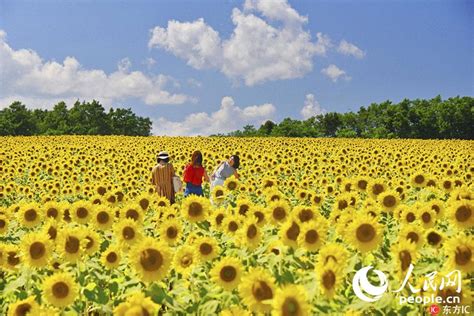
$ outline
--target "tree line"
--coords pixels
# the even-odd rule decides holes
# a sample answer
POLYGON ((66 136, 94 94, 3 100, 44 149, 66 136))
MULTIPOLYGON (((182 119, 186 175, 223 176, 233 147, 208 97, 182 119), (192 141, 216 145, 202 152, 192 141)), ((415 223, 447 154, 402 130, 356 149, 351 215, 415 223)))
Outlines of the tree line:
POLYGON ((224 135, 220 134, 215 136, 229 136, 244 137, 267 136, 302 137, 330 137, 365 138, 400 138, 441 139, 474 139, 474 97, 455 97, 443 100, 438 96, 430 100, 420 99, 411 100, 407 99, 395 104, 390 101, 379 103, 373 103, 366 107, 362 106, 357 112, 348 112, 344 113, 330 112, 314 116, 306 120, 297 120, 286 118, 278 124, 268 120, 258 128, 252 125, 247 125, 242 129, 224 135))
POLYGON ((76 101, 72 108, 68 109, 64 102, 60 102, 55 105, 52 110, 28 109, 25 105, 18 101, 14 102, 8 107, 0 111, 0 135, 4 136, 9 135, 15 136, 20 135, 116 135, 143 136, 149 136, 151 132, 152 122, 149 118, 140 117, 133 113, 131 109, 111 108, 107 113, 103 107, 98 101, 94 100, 91 102, 82 102, 76 101))

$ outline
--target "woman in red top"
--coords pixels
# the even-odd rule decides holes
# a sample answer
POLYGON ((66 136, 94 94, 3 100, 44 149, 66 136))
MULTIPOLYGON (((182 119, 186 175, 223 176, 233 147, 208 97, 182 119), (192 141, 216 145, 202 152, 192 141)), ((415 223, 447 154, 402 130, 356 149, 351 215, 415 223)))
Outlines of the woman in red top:
POLYGON ((192 156, 191 163, 186 166, 184 173, 184 181, 186 184, 186 188, 184 194, 185 197, 191 194, 194 194, 199 196, 203 196, 202 183, 204 178, 205 181, 209 181, 209 178, 205 169, 202 165, 203 158, 201 151, 195 151, 192 156))

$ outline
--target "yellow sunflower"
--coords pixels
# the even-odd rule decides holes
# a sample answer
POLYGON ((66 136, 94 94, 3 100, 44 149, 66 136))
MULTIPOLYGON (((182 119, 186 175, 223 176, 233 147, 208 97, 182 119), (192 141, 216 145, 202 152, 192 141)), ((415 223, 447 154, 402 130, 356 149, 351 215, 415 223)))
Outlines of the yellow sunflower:
POLYGON ((194 243, 195 247, 196 247, 197 251, 198 258, 202 261, 209 261, 215 258, 219 255, 220 250, 217 242, 214 238, 210 237, 204 237, 204 236, 196 239, 194 243))
POLYGON ((211 280, 224 289, 230 291, 234 289, 239 285, 243 269, 241 262, 238 259, 230 257, 225 257, 216 263, 210 272, 211 280))
POLYGON ((326 243, 320 250, 318 255, 317 264, 315 268, 318 272, 324 266, 333 263, 342 270, 347 264, 349 257, 349 253, 347 249, 341 244, 337 243, 326 243))
POLYGON ((418 214, 417 216, 423 227, 424 228, 426 229, 434 227, 436 223, 436 217, 437 219, 436 212, 432 209, 425 206, 423 207, 422 207, 417 210, 418 214))
POLYGON ((31 228, 36 226, 41 223, 42 219, 42 217, 40 213, 40 209, 36 203, 27 203, 29 204, 22 205, 19 209, 17 213, 17 219, 21 225, 27 228, 31 228))
POLYGON ((93 216, 93 223, 95 227, 99 230, 106 230, 111 228, 114 222, 114 216, 113 212, 108 206, 104 205, 96 205, 94 209, 93 216))
POLYGON ((289 216, 291 211, 291 207, 290 206, 286 201, 282 200, 277 200, 279 201, 271 202, 268 207, 269 213, 269 218, 272 224, 282 224, 289 216))
POLYGON ((197 261, 197 257, 195 249, 192 247, 187 245, 183 245, 175 252, 173 262, 173 267, 176 272, 182 274, 184 278, 188 276, 191 272, 197 261))
POLYGON ((318 219, 318 220, 305 223, 301 226, 301 230, 297 240, 299 246, 304 248, 308 251, 312 252, 316 251, 326 242, 326 238, 328 229, 328 225, 326 220, 322 218, 318 219))
POLYGON ((304 287, 300 285, 291 284, 289 285, 285 285, 281 288, 277 289, 275 296, 272 303, 272 316, 284 316, 288 315, 297 316, 301 316, 310 315, 310 306, 308 303, 307 293, 304 287))
POLYGON ((44 212, 45 217, 54 219, 55 220, 60 220, 63 216, 63 211, 60 203, 54 201, 50 201, 50 202, 45 203, 42 208, 44 212))
POLYGON ((458 200, 460 201, 453 202, 448 211, 450 217, 450 221, 455 225, 461 229, 468 229, 474 227, 474 203, 469 200, 458 200))
POLYGON ((382 241, 383 236, 383 232, 382 227, 375 218, 366 215, 355 218, 353 222, 350 223, 347 229, 347 234, 346 238, 349 243, 361 252, 364 253, 378 248, 382 241))
POLYGON ((231 192, 236 191, 239 189, 239 183, 237 179, 233 176, 231 176, 226 179, 223 185, 226 190, 227 191, 231 192))
POLYGON ((52 254, 53 248, 52 250, 53 245, 49 238, 49 236, 45 234, 40 232, 30 233, 22 237, 21 243, 22 253, 25 262, 31 267, 38 268, 46 266, 52 254))
POLYGON ((119 243, 123 246, 131 246, 135 244, 141 240, 143 234, 142 231, 142 227, 135 221, 131 219, 122 219, 114 225, 114 233, 119 243))
POLYGON ((86 241, 84 248, 86 254, 91 255, 95 254, 99 249, 102 241, 101 237, 96 231, 92 230, 88 230, 84 232, 84 238, 86 241))
POLYGON ((407 241, 415 244, 418 250, 424 243, 424 230, 420 224, 419 226, 416 222, 416 224, 404 225, 402 225, 399 234, 399 239, 402 241, 407 241))
POLYGON ((77 262, 81 257, 87 242, 84 235, 84 230, 79 228, 74 228, 64 227, 59 233, 58 238, 57 236, 56 251, 67 261, 73 263, 77 262))
POLYGON ((250 218, 243 222, 242 226, 238 234, 239 236, 239 244, 253 251, 258 246, 260 242, 262 237, 261 228, 257 224, 257 218, 252 219, 250 218))
POLYGON ((447 262, 449 269, 457 269, 462 271, 466 273, 470 273, 474 272, 474 236, 470 235, 463 234, 459 234, 449 239, 444 246, 445 252, 448 257, 447 262))
POLYGON ((119 304, 114 310, 114 315, 119 316, 147 315, 157 315, 161 307, 160 305, 153 302, 151 298, 147 297, 141 292, 136 292, 134 293, 129 293, 126 301, 119 304))
POLYGON ((322 293, 325 297, 330 299, 333 298, 340 286, 343 282, 344 274, 340 273, 340 269, 334 261, 330 261, 318 270, 318 277, 320 285, 320 289, 322 293))
POLYGON ((287 221, 281 226, 280 227, 279 232, 279 236, 283 244, 295 249, 299 246, 297 241, 300 234, 301 227, 300 226, 297 221, 291 218, 291 219, 287 221))
POLYGON ((181 222, 177 219, 176 218, 172 218, 170 219, 165 220, 162 222, 157 224, 161 239, 166 241, 171 247, 180 241, 182 233, 182 226, 181 222))
POLYGON ((72 219, 76 222, 80 224, 85 224, 89 222, 92 216, 94 206, 89 202, 87 201, 77 201, 71 205, 69 212, 72 219))
POLYGON ((393 212, 394 209, 399 205, 400 201, 399 194, 395 191, 385 191, 377 196, 377 200, 384 211, 393 212))
POLYGON ((58 307, 66 307, 74 303, 78 295, 79 289, 74 279, 70 274, 66 273, 56 273, 46 278, 43 282, 42 291, 43 291, 43 295, 47 302, 52 305, 58 307))
POLYGON ((31 315, 35 315, 40 312, 40 307, 38 303, 35 301, 35 296, 31 296, 27 298, 16 302, 12 304, 8 307, 8 316, 14 316, 31 315))
POLYGON ((0 214, 0 235, 3 235, 7 233, 8 232, 9 222, 8 217, 4 214, 0 214))
POLYGON ((199 222, 207 219, 209 213, 210 207, 210 203, 208 199, 204 197, 200 196, 191 195, 184 199, 181 208, 182 216, 192 223, 199 222))
POLYGON ((171 265, 172 255, 170 248, 162 242, 159 242, 150 237, 146 237, 141 242, 136 245, 131 253, 130 258, 131 263, 144 282, 157 282, 163 279, 167 274, 171 265))
POLYGON ((101 261, 104 267, 105 267, 110 270, 117 268, 120 264, 121 260, 121 252, 119 248, 119 247, 110 245, 102 254, 101 257, 101 261))
POLYGON ((435 248, 439 248, 441 247, 443 243, 445 238, 443 233, 442 232, 432 228, 432 229, 427 230, 425 233, 425 239, 426 243, 435 248))
POLYGON ((220 205, 225 199, 227 193, 224 186, 223 186, 218 185, 214 187, 211 193, 212 202, 217 205, 220 205))
POLYGON ((276 283, 274 278, 266 269, 259 267, 255 268, 251 268, 249 272, 242 277, 242 281, 238 287, 238 290, 243 303, 252 311, 258 313, 266 313, 270 312, 272 308, 271 303, 276 291, 276 283))
POLYGON ((394 259, 394 263, 396 266, 395 270, 399 278, 403 278, 407 273, 407 271, 410 265, 411 264, 415 265, 419 255, 415 243, 413 243, 408 240, 401 240, 392 246, 391 249, 392 258, 394 259))

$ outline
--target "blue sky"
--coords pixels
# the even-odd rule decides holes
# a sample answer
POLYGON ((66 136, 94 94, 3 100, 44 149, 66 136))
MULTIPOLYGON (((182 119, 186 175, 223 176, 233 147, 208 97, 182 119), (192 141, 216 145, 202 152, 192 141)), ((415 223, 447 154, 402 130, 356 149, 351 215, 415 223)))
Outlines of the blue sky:
POLYGON ((0 55, 0 107, 8 106, 12 100, 19 99, 30 107, 50 107, 61 99, 66 101, 98 99, 106 106, 131 107, 136 113, 154 119, 154 134, 202 135, 239 128, 246 124, 258 124, 267 119, 279 121, 285 117, 300 119, 328 111, 344 112, 388 99, 397 102, 405 98, 431 98, 439 94, 444 98, 459 95, 473 95, 474 79, 473 21, 474 5, 469 1, 295 1, 274 0, 210 1, 14 1, 0 0, 0 37, 2 48, 0 55))

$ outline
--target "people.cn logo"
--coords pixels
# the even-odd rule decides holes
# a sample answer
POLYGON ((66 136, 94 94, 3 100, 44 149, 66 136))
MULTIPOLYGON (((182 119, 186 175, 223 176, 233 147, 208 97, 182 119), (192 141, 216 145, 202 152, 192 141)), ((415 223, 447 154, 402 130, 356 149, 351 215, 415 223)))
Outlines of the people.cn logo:
POLYGON ((357 271, 354 277, 352 282, 354 293, 362 300, 366 302, 374 302, 380 299, 386 291, 388 287, 388 283, 386 275, 382 271, 378 270, 373 270, 380 280, 380 283, 377 287, 369 282, 367 274, 372 268, 372 266, 367 266, 357 271))

